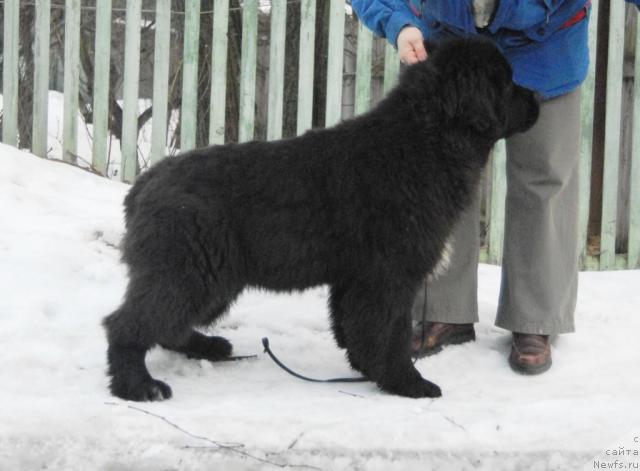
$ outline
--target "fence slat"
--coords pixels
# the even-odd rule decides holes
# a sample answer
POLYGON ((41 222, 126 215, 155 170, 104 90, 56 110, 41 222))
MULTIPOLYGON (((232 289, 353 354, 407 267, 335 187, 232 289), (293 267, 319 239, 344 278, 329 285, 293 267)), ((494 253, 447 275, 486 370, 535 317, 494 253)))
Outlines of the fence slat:
POLYGON ((630 178, 630 207, 628 241, 628 249, 627 268, 631 269, 640 268, 640 33, 640 14, 636 22, 637 27, 635 65, 634 75, 635 79, 634 84, 633 132, 630 178))
POLYGON ((124 73, 123 80, 124 86, 123 109, 122 150, 121 177, 122 181, 131 182, 135 179, 137 168, 137 135, 138 113, 139 72, 141 8, 141 1, 128 1, 126 9, 125 50, 124 73))
POLYGON ((47 147, 48 98, 49 76, 50 22, 50 0, 41 0, 36 3, 36 17, 34 55, 34 81, 32 135, 32 152, 41 157, 46 157, 47 147))
POLYGON ((615 248, 616 234, 619 160, 620 154, 620 131, 624 49, 625 7, 624 2, 614 1, 610 3, 610 28, 608 54, 607 77, 605 131, 605 155, 603 179, 603 191, 600 256, 600 268, 606 270, 615 268, 615 248))
POLYGON ((77 121, 79 102, 79 58, 80 24, 81 11, 80 6, 80 0, 66 0, 65 7, 64 74, 64 106, 63 129, 63 160, 75 164, 77 160, 77 121))
POLYGON ((267 140, 274 140, 282 137, 283 112, 284 72, 285 43, 286 25, 286 0, 271 0, 271 26, 270 45, 268 105, 267 140))
POLYGON ((315 31, 316 5, 316 0, 301 0, 301 14, 299 58, 298 94, 297 117, 297 134, 299 135, 312 127, 312 120, 314 89, 313 84, 314 67, 315 31))
POLYGON ((156 5, 154 47, 154 64, 153 77, 152 126, 150 158, 150 166, 166 156, 167 133, 168 91, 170 52, 171 12, 171 0, 157 0, 156 5))
POLYGON ((256 77, 257 39, 257 30, 258 2, 245 2, 243 7, 242 28, 242 49, 240 82, 239 125, 239 141, 244 142, 254 139, 256 77))
POLYGON ((360 21, 358 25, 357 50, 356 75, 355 84, 355 107, 354 111, 356 115, 366 112, 369 108, 371 103, 371 72, 372 50, 373 36, 371 31, 360 21))
POLYGON ((227 69, 227 58, 228 40, 227 33, 228 29, 229 7, 229 0, 215 0, 214 7, 212 49, 212 72, 210 106, 210 117, 209 144, 224 144, 225 138, 226 85, 227 69))
POLYGON ((383 90, 385 94, 392 88, 394 87, 397 82, 400 64, 397 52, 393 46, 387 42, 385 44, 385 54, 384 75, 383 90))
POLYGON ((507 183, 506 182, 506 144, 504 140, 499 140, 493 149, 492 160, 491 206, 490 213, 488 255, 488 262, 494 264, 500 264, 502 260, 503 249, 505 214, 505 203, 507 183))
POLYGON ((110 61, 111 23, 112 0, 102 0, 96 3, 96 17, 94 82, 93 89, 94 93, 93 100, 93 154, 92 159, 93 167, 103 175, 107 175, 108 159, 108 143, 109 89, 110 61))
POLYGON ((198 62, 200 19, 200 0, 188 0, 185 4, 185 12, 183 57, 182 97, 181 118, 180 143, 181 151, 186 151, 195 148, 196 144, 196 134, 198 91, 198 62))
POLYGON ((18 72, 19 54, 19 0, 7 0, 4 4, 4 32, 3 55, 3 101, 2 124, 2 141, 6 144, 16 146, 18 141, 18 84, 19 76, 18 72))
POLYGON ((333 125, 340 121, 342 109, 343 56, 344 42, 345 14, 345 0, 331 0, 329 18, 329 28, 327 70, 327 80, 326 103, 325 126, 328 127, 333 125))
POLYGON ((578 244, 581 266, 585 266, 587 254, 587 248, 588 226, 591 186, 594 105, 595 85, 595 74, 599 0, 592 0, 591 13, 589 28, 589 71, 581 90, 581 141, 579 171, 579 239, 578 244))

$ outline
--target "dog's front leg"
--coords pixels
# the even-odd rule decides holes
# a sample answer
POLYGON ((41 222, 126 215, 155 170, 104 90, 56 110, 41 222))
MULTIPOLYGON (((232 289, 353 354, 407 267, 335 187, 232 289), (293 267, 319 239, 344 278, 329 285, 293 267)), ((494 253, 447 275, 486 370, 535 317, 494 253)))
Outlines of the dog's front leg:
POLYGON ((411 283, 390 283, 387 278, 383 283, 369 280, 356 282, 343 292, 340 302, 344 338, 350 363, 357 366, 368 378, 376 382, 380 388, 390 393, 408 397, 441 397, 441 390, 437 385, 423 378, 413 365, 411 358, 410 343, 411 328, 410 313, 414 294, 412 290, 407 288, 411 283))
MULTIPOLYGON (((343 324, 344 313, 343 306, 343 299, 344 295, 348 290, 342 285, 337 284, 330 287, 329 303, 329 313, 332 332, 337 345, 340 348, 347 348, 347 344, 344 331, 343 324)), ((358 366, 351 364, 355 369, 359 370, 358 366)))

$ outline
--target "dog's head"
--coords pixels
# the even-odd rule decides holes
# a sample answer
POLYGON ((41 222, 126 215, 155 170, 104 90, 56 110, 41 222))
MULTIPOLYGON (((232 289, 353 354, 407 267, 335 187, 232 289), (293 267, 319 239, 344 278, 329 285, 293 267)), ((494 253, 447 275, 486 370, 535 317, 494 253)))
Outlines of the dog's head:
POLYGON ((436 74, 436 89, 441 107, 442 119, 447 123, 464 132, 470 132, 494 140, 511 136, 515 133, 527 131, 537 121, 539 110, 539 100, 534 92, 513 83, 511 67, 496 45, 490 41, 479 37, 446 40, 439 43, 426 43, 429 56, 425 64, 436 74))

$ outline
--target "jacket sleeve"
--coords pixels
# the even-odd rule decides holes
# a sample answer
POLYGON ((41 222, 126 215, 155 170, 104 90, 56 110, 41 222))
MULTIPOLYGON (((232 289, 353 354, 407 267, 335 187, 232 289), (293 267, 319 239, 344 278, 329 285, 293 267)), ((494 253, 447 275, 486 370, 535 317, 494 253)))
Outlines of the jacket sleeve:
POLYGON ((419 28, 424 31, 424 26, 419 18, 410 9, 406 1, 398 0, 352 0, 352 6, 358 17, 366 26, 379 36, 384 37, 396 48, 397 37, 401 29, 405 26, 411 25, 419 28))

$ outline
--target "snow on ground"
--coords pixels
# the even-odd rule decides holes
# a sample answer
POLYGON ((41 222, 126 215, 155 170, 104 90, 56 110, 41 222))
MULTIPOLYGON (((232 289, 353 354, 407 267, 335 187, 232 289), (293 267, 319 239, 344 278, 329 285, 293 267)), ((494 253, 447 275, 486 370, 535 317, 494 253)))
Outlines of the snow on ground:
POLYGON ((0 144, 0 207, 2 211, 0 252, 0 469, 5 470, 233 470, 278 469, 276 465, 327 470, 530 469, 596 469, 591 458, 609 447, 636 446, 632 438, 640 436, 640 389, 638 333, 640 329, 640 271, 582 274, 577 313, 578 333, 559 337, 554 344, 554 368, 540 377, 525 377, 512 373, 506 362, 510 336, 492 325, 501 274, 498 267, 480 265, 480 320, 476 343, 448 348, 440 354, 416 363, 423 375, 441 385, 445 396, 439 399, 405 399, 380 392, 373 384, 309 384, 285 374, 261 350, 260 337, 269 336, 274 351, 295 369, 317 377, 354 375, 329 334, 325 288, 292 295, 247 292, 215 331, 231 339, 237 354, 258 354, 257 359, 217 364, 193 360, 156 348, 147 357, 152 375, 171 384, 175 398, 161 403, 130 403, 110 396, 105 385, 105 340, 99 321, 119 304, 126 285, 126 274, 116 247, 124 229, 120 204, 128 187, 59 162, 43 160, 0 144))

